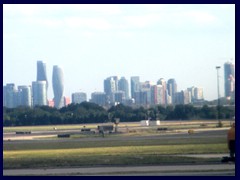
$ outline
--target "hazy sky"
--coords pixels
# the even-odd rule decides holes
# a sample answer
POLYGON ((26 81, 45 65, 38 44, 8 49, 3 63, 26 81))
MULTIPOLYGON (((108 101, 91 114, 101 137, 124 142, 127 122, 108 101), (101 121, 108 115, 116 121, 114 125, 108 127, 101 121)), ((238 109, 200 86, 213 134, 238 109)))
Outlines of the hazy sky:
POLYGON ((16 85, 31 85, 32 81, 36 81, 37 71, 37 60, 41 60, 47 63, 47 73, 49 84, 48 97, 53 99, 52 80, 52 73, 53 65, 59 65, 64 71, 64 96, 70 96, 74 92, 82 91, 87 93, 89 99, 92 92, 97 91, 103 91, 103 81, 106 77, 117 75, 126 77, 130 83, 130 76, 140 76, 141 82, 149 80, 154 83, 161 78, 168 79, 175 78, 178 86, 178 92, 192 86, 203 87, 205 100, 217 99, 217 75, 216 66, 220 65, 220 95, 224 96, 224 89, 223 64, 231 59, 235 63, 235 5, 212 4, 202 5, 171 5, 166 4, 148 5, 85 5, 77 4, 67 5, 14 5, 10 5, 3 5, 3 84, 12 83, 16 85))

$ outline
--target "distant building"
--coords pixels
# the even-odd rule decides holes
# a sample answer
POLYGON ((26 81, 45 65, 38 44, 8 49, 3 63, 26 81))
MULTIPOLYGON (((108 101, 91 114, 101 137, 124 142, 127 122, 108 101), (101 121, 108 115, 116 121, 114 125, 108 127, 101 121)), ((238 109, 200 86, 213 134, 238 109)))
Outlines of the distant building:
POLYGON ((32 105, 32 91, 31 86, 18 86, 18 106, 24 106, 31 107, 32 105))
POLYGON ((150 88, 147 88, 143 89, 139 90, 141 91, 135 92, 135 101, 136 105, 138 105, 147 106, 151 104, 151 93, 150 88))
POLYGON ((234 96, 236 96, 232 94, 235 93, 235 66, 234 64, 230 62, 226 62, 224 65, 224 85, 225 93, 225 97, 229 99, 234 96))
POLYGON ((79 104, 85 101, 87 101, 87 94, 83 92, 74 92, 76 93, 72 93, 72 103, 76 103, 74 104, 79 103, 79 104))
POLYGON ((47 105, 47 94, 46 89, 47 91, 46 85, 47 87, 46 81, 34 81, 36 82, 32 82, 32 88, 33 102, 33 106, 40 105, 38 106, 47 105))
POLYGON ((113 93, 114 95, 114 102, 117 103, 125 103, 125 99, 126 101, 125 96, 125 92, 123 91, 117 91, 113 93))
POLYGON ((129 84, 126 78, 125 77, 121 77, 121 78, 118 82, 118 89, 119 91, 123 91, 125 94, 125 99, 129 99, 129 84))
POLYGON ((163 90, 164 90, 162 85, 154 85, 152 86, 151 87, 151 104, 155 105, 159 105, 165 103, 162 101, 163 97, 163 90))
POLYGON ((194 100, 199 101, 200 100, 204 100, 203 92, 203 88, 199 87, 197 88, 195 88, 194 91, 194 100))
POLYGON ((181 91, 176 93, 176 97, 175 95, 176 100, 176 104, 187 104, 191 103, 191 93, 187 90, 183 90, 181 91))
POLYGON ((36 81, 46 81, 46 88, 48 88, 47 71, 46 73, 46 63, 43 63, 45 62, 39 60, 38 62, 37 60, 37 77, 36 81))
POLYGON ((114 103, 114 97, 113 93, 117 91, 118 89, 118 80, 117 76, 113 76, 106 78, 104 81, 104 91, 106 94, 108 104, 109 103, 114 103))
POLYGON ((197 87, 191 86, 193 87, 187 88, 187 89, 190 94, 191 98, 191 102, 193 103, 200 102, 204 100, 203 93, 203 88, 199 87, 197 87))
POLYGON ((90 102, 96 103, 97 104, 101 106, 106 106, 107 102, 106 103, 107 98, 106 93, 102 92, 95 92, 91 94, 91 98, 90 102))
POLYGON ((131 79, 131 98, 132 98, 136 99, 135 94, 135 92, 139 92, 140 90, 140 80, 139 76, 132 76, 131 79))
POLYGON ((17 101, 18 97, 17 99, 18 95, 17 90, 14 83, 10 83, 6 84, 6 86, 3 86, 3 106, 10 108, 14 108, 17 107, 17 103, 18 105, 17 101))
POLYGON ((176 103, 175 100, 175 95, 177 92, 177 84, 175 80, 176 79, 169 79, 167 82, 167 86, 168 94, 171 98, 171 102, 168 102, 168 104, 175 104, 176 103))
POLYGON ((50 107, 54 107, 54 103, 53 99, 49 100, 48 101, 48 106, 50 107))
POLYGON ((64 87, 63 76, 63 72, 61 68, 58 66, 56 65, 54 66, 53 67, 52 81, 54 96, 54 105, 56 108, 60 108, 64 106, 64 100, 63 95, 64 87))
MULTIPOLYGON (((37 63, 37 76, 36 81, 46 81, 46 93, 49 93, 48 92, 48 85, 47 74, 46 67, 46 63, 42 62, 44 61, 38 60, 37 63)), ((46 94, 46 98, 47 98, 47 94, 46 94)), ((45 100, 47 101, 47 99, 45 100)))
POLYGON ((71 102, 70 97, 65 97, 64 95, 64 106, 66 106, 70 104, 71 102))
POLYGON ((167 103, 167 98, 166 100, 167 95, 166 94, 167 86, 166 81, 162 78, 161 78, 157 81, 157 85, 162 85, 163 91, 162 90, 163 93, 161 99, 162 97, 161 101, 163 105, 166 105, 167 103))

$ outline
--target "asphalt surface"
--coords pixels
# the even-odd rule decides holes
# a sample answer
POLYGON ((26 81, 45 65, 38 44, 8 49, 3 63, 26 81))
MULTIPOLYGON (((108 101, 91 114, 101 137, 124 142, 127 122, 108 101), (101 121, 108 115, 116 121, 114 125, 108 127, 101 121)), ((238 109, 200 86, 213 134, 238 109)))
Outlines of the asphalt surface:
MULTIPOLYGON (((35 176, 42 175, 53 176, 57 175, 76 176, 235 176, 235 163, 220 163, 218 164, 214 164, 198 165, 194 164, 188 165, 184 165, 152 166, 132 166, 126 167, 122 166, 116 167, 89 167, 69 168, 35 169, 3 169, 3 176, 35 176)), ((104 138, 98 137, 81 138, 77 139, 71 139, 71 141, 81 142, 82 141, 109 141, 116 140, 120 141, 131 140, 140 140, 157 139, 166 140, 186 138, 191 138, 192 136, 199 137, 219 137, 226 138, 226 133, 228 128, 214 128, 214 130, 210 128, 203 128, 201 129, 194 130, 195 134, 188 134, 187 129, 178 131, 164 132, 165 133, 159 132, 155 135, 147 136, 139 136, 113 137, 109 136, 104 138)), ((50 132, 42 131, 38 131, 31 134, 22 135, 18 135, 14 133, 4 133, 3 136, 4 144, 13 143, 17 145, 19 143, 35 143, 48 141, 55 142, 62 142, 69 141, 69 139, 40 139, 38 138, 46 137, 55 136, 59 133, 67 132, 65 131, 48 131, 50 132)), ((193 157, 210 158, 217 157, 221 158, 224 156, 228 156, 228 154, 216 154, 218 155, 209 154, 199 155, 188 154, 184 155, 178 155, 180 156, 193 157)), ((71 130, 72 134, 76 131, 71 130)))
POLYGON ((157 166, 132 166, 126 167, 122 166, 116 167, 99 167, 65 168, 43 169, 27 169, 7 170, 3 170, 3 175, 6 176, 40 176, 38 175, 47 176, 71 176, 69 175, 76 176, 150 176, 148 175, 155 176, 194 176, 192 175, 201 176, 207 175, 218 176, 235 176, 235 164, 231 163, 224 164, 218 164, 196 165, 179 165, 157 166))

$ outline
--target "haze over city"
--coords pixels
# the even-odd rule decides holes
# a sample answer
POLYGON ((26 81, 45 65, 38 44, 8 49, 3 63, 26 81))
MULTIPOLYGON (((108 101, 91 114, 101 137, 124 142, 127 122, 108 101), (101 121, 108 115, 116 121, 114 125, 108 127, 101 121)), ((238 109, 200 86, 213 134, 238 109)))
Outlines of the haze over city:
POLYGON ((92 92, 103 91, 103 80, 110 76, 126 77, 130 83, 130 76, 140 76, 141 81, 151 81, 155 83, 160 78, 168 79, 174 78, 178 85, 178 91, 192 86, 203 87, 205 100, 212 100, 217 98, 217 75, 216 66, 221 66, 220 72, 220 95, 224 97, 224 83, 223 66, 225 62, 230 61, 234 64, 235 58, 235 5, 214 4, 200 5, 169 5, 165 4, 149 5, 86 5, 35 5, 22 5, 4 4, 3 9, 3 84, 12 83, 19 85, 29 85, 36 80, 37 72, 36 61, 41 60, 46 63, 47 73, 49 83, 48 94, 49 99, 53 97, 52 80, 53 65, 58 65, 63 69, 64 83, 64 96, 71 96, 71 93, 80 91, 86 92, 89 100, 92 92))

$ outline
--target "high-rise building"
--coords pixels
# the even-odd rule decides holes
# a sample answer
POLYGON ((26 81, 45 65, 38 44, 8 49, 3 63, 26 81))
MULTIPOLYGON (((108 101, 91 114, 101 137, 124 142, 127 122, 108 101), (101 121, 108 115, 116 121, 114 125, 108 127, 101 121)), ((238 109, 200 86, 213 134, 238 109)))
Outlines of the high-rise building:
POLYGON ((17 90, 14 83, 9 83, 7 84, 5 85, 7 86, 3 86, 3 106, 10 108, 14 108, 17 107, 17 103, 18 105, 17 101, 18 97, 17 99, 18 93, 17 95, 17 90))
POLYGON ((190 92, 187 90, 183 90, 179 92, 178 91, 175 95, 177 96, 175 96, 176 100, 176 104, 187 104, 191 103, 191 92, 190 92))
POLYGON ((225 97, 230 99, 231 95, 232 97, 234 92, 235 94, 235 66, 234 64, 230 62, 226 62, 224 65, 224 85, 225 93, 225 97))
POLYGON ((118 91, 118 77, 116 76, 112 76, 107 78, 104 80, 104 91, 106 94, 107 98, 107 102, 110 103, 114 103, 114 92, 118 91))
POLYGON ((156 105, 161 104, 161 105, 163 104, 162 100, 163 92, 163 86, 161 85, 154 85, 152 86, 151 87, 151 104, 156 105))
POLYGON ((40 105, 38 106, 46 105, 48 104, 47 99, 47 95, 46 88, 47 84, 46 81, 34 81, 36 82, 32 82, 32 88, 33 102, 33 106, 40 105))
POLYGON ((114 95, 114 102, 117 103, 125 103, 125 98, 126 100, 125 96, 125 92, 123 91, 117 91, 113 93, 114 95))
POLYGON ((166 93, 167 87, 166 81, 162 78, 161 78, 157 81, 157 85, 162 85, 163 91, 162 98, 161 96, 162 100, 161 101, 163 105, 166 105, 167 103, 167 97, 166 93))
POLYGON ((175 102, 175 94, 177 91, 177 84, 175 80, 176 79, 169 79, 167 83, 167 84, 168 95, 171 97, 172 103, 173 105, 175 102))
POLYGON ((109 96, 114 92, 117 91, 116 84, 116 83, 113 77, 108 77, 108 78, 104 80, 104 91, 108 97, 109 96))
POLYGON ((54 96, 54 105, 56 108, 60 108, 64 106, 64 100, 63 95, 64 87, 63 76, 63 72, 61 68, 58 66, 56 65, 54 66, 53 67, 52 81, 54 96))
POLYGON ((127 79, 125 77, 121 77, 121 78, 118 82, 118 89, 119 91, 123 91, 125 94, 125 99, 129 99, 129 85, 127 79))
POLYGON ((74 92, 76 93, 72 93, 72 103, 76 103, 74 104, 79 103, 79 104, 85 101, 87 101, 87 94, 83 92, 74 92))
POLYGON ((37 77, 36 81, 46 81, 46 87, 48 91, 48 83, 47 76, 46 67, 46 63, 45 63, 42 61, 37 61, 37 77))
POLYGON ((24 106, 31 107, 32 105, 32 91, 31 86, 18 86, 18 106, 24 106))
POLYGON ((135 93, 140 91, 140 80, 139 76, 132 76, 131 79, 131 98, 132 98, 136 99, 135 94, 135 93))
POLYGON ((201 87, 197 87, 199 88, 195 88, 194 91, 194 99, 195 101, 199 101, 204 99, 203 92, 203 88, 201 87))
POLYGON ((91 94, 91 98, 90 102, 96 103, 97 104, 101 106, 105 106, 106 104, 106 102, 107 98, 106 93, 102 92, 95 92, 91 94))

